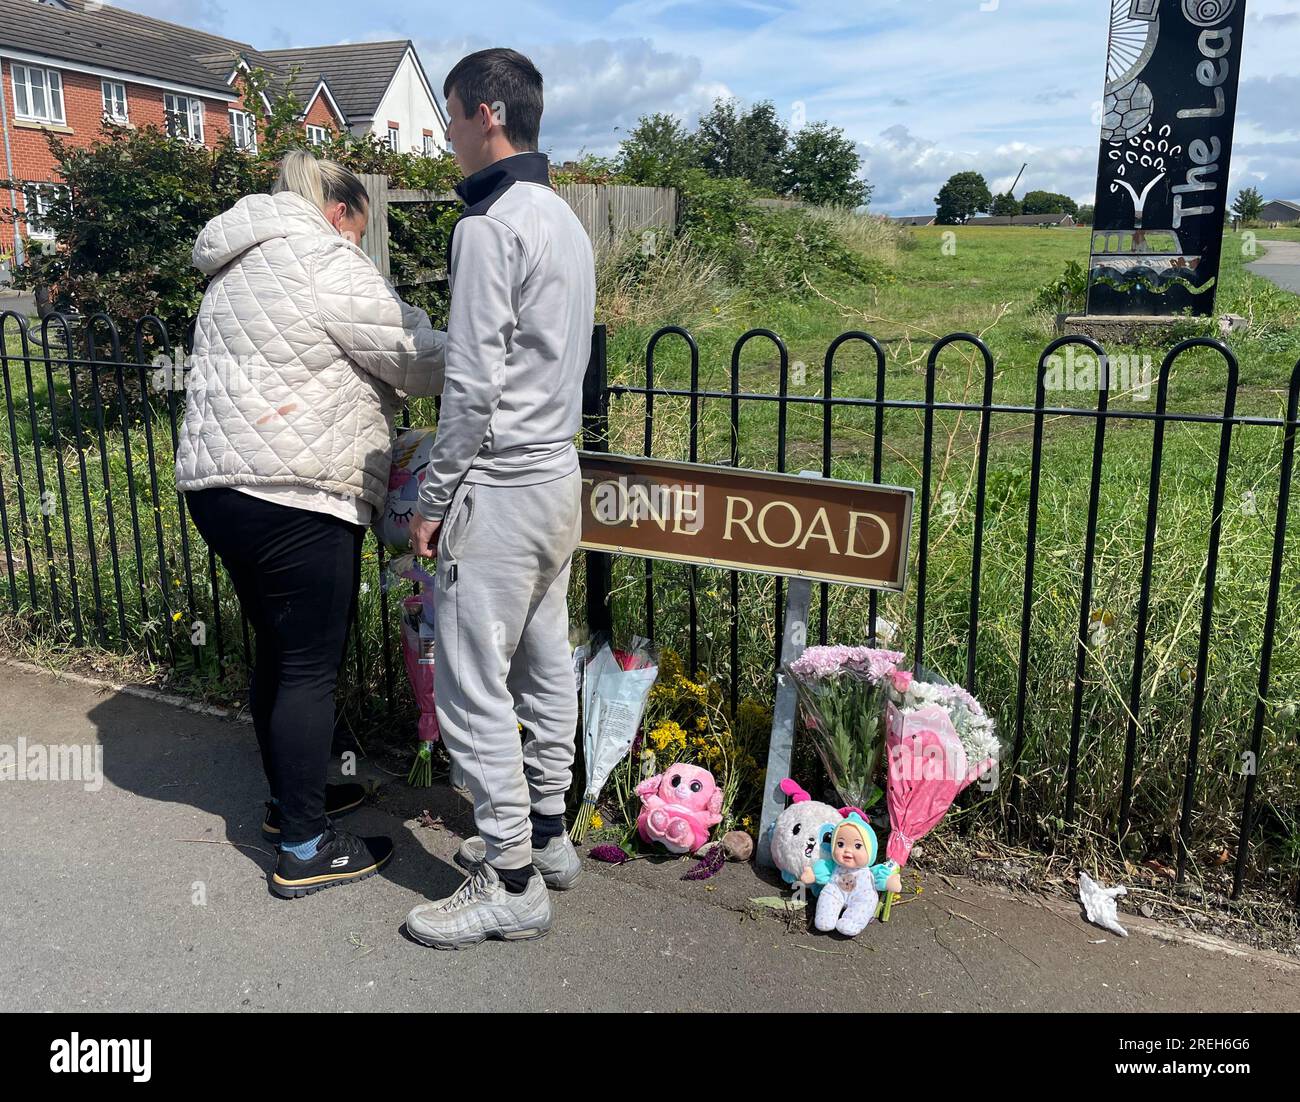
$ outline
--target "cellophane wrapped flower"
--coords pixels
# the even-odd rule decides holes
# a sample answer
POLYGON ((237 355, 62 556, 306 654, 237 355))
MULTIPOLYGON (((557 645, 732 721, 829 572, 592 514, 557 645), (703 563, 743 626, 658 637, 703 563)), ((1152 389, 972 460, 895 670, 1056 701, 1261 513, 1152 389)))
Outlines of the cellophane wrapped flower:
POLYGON ((1001 747, 994 720, 986 714, 979 702, 962 686, 922 680, 906 670, 898 670, 890 677, 886 691, 889 700, 904 714, 935 704, 947 712, 971 766, 1000 759, 1001 747))
POLYGON ((883 747, 883 718, 884 694, 903 657, 903 653, 867 647, 834 645, 810 647, 786 667, 796 686, 803 719, 833 786, 845 804, 860 808, 871 807, 883 793, 877 781, 883 747))

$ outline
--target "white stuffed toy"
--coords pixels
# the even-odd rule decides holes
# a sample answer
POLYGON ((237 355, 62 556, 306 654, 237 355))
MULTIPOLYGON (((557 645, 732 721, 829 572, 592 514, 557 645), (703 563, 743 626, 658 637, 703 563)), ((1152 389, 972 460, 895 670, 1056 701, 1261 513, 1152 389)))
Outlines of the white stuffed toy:
POLYGON ((814 799, 794 781, 787 779, 780 783, 780 790, 793 797, 793 802, 776 820, 771 838, 771 857, 787 883, 803 882, 815 896, 829 878, 833 868, 830 845, 835 825, 843 819, 840 810, 814 799))

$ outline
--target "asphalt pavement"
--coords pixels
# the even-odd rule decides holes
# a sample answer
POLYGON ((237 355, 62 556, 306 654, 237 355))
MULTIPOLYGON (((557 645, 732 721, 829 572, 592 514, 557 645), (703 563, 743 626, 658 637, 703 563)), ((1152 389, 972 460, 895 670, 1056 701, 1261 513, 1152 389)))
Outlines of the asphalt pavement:
POLYGON ((687 861, 664 856, 612 868, 584 858, 584 874, 575 890, 554 896, 556 923, 550 936, 526 943, 489 942, 456 954, 427 949, 404 937, 400 923, 411 905, 452 892, 462 877, 449 858, 472 825, 469 804, 447 786, 410 790, 401 779, 369 770, 380 786, 374 802, 342 821, 356 833, 389 833, 397 842, 395 861, 377 878, 290 902, 270 895, 265 881, 274 857, 259 833, 264 787, 254 736, 248 725, 6 664, 0 666, 0 748, 75 747, 102 754, 102 773, 76 780, 18 779, 16 757, 0 778, 0 941, 7 949, 0 975, 0 1010, 7 1011, 413 1011, 807 1011, 1300 1010, 1300 968, 1295 961, 1221 945, 1209 950, 1132 915, 1126 940, 1085 923, 1073 901, 1012 895, 972 881, 921 874, 925 892, 896 907, 890 924, 874 924, 855 940, 812 932, 806 914, 782 915, 748 901, 778 894, 778 885, 746 865, 729 865, 710 882, 683 882, 687 861))
POLYGON ((1268 279, 1283 289, 1300 294, 1300 242, 1261 240, 1257 243, 1265 249, 1265 256, 1247 265, 1247 269, 1253 273, 1268 279))

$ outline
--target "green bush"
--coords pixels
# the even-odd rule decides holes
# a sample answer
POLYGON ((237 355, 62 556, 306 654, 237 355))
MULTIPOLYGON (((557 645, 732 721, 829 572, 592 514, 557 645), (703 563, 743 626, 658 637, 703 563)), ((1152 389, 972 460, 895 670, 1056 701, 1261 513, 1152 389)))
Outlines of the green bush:
POLYGON ((760 294, 787 293, 802 287, 803 275, 834 270, 869 282, 875 274, 863 259, 846 246, 832 224, 800 208, 766 208, 756 205, 756 191, 745 180, 711 177, 699 168, 686 171, 679 182, 681 200, 679 228, 696 246, 720 264, 727 278, 735 285, 760 294))
POLYGON ((1082 312, 1086 308, 1088 280, 1088 272, 1078 261, 1069 260, 1062 275, 1040 288, 1032 302, 1033 307, 1053 314, 1082 312))
MULTIPOLYGON (((23 289, 49 288, 54 309, 88 315, 99 311, 126 325, 149 313, 160 318, 175 342, 196 313, 207 281, 189 260, 193 243, 204 224, 246 195, 271 190, 283 152, 303 143, 299 106, 290 93, 274 99, 270 113, 258 113, 264 129, 257 153, 240 152, 228 138, 212 150, 173 139, 155 126, 129 128, 104 122, 99 142, 88 148, 72 148, 52 133, 46 137, 65 185, 57 193, 46 218, 58 245, 49 251, 33 250, 14 272, 14 285, 23 289)), ((392 187, 448 191, 460 177, 453 158, 394 153, 378 139, 341 134, 316 151, 360 173, 386 174, 392 187)), ((398 283, 415 273, 442 272, 447 237, 459 205, 446 202, 395 208, 390 223, 393 279, 398 283)), ((440 284, 424 284, 412 289, 409 300, 445 315, 445 291, 440 284)), ((264 75, 255 70, 245 84, 252 93, 266 87, 264 75)), ((12 223, 19 212, 0 207, 0 219, 12 223)), ((20 181, 0 181, 0 187, 23 187, 20 181)), ((257 104, 261 96, 253 94, 246 101, 257 104)))
POLYGON ((24 264, 14 269, 14 285, 21 288, 49 287, 54 308, 86 314, 103 311, 119 322, 152 313, 164 321, 175 338, 195 312, 206 280, 191 264, 190 249, 201 226, 241 196, 269 188, 268 165, 239 153, 229 141, 211 151, 174 140, 152 126, 135 130, 104 123, 102 141, 87 149, 70 148, 51 134, 49 144, 68 187, 58 190, 46 218, 59 246, 47 252, 31 249, 24 264))

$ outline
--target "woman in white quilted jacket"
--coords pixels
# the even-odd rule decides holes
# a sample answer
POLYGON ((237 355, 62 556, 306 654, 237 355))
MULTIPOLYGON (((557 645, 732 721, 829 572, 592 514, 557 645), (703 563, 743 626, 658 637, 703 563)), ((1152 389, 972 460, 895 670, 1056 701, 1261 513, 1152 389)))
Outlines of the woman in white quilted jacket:
POLYGON ((445 334, 432 328, 426 313, 403 302, 358 246, 367 221, 368 197, 360 180, 344 167, 295 150, 285 156, 273 194, 246 196, 204 228, 193 247, 193 262, 210 278, 197 321, 175 474, 197 528, 225 565, 255 633, 256 659, 251 686, 251 710, 271 795, 263 832, 280 845, 271 891, 289 898, 371 875, 391 857, 388 838, 360 838, 335 829, 330 818, 358 806, 365 794, 360 785, 326 785, 334 722, 334 693, 359 586, 361 541, 374 509, 384 507, 397 392, 426 397, 442 389, 445 334))

